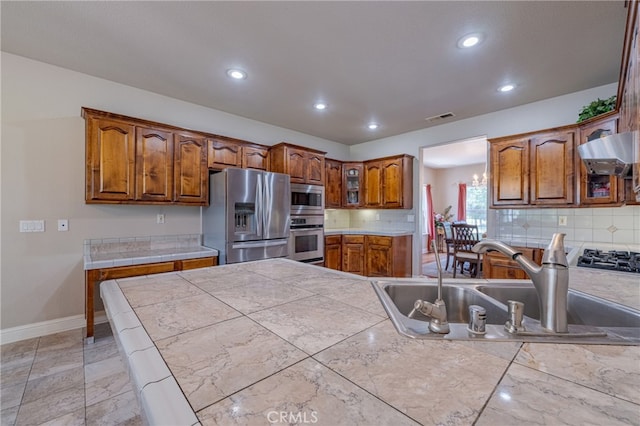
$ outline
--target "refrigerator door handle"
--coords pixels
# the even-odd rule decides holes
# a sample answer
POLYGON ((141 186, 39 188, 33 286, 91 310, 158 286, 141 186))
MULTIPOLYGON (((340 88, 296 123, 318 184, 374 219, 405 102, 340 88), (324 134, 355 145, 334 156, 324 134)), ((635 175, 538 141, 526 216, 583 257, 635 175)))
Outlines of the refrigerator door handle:
POLYGON ((231 245, 233 249, 249 248, 262 247, 270 247, 283 245, 287 245, 289 241, 285 240, 273 240, 267 241, 245 242, 231 245))
POLYGON ((264 182, 264 202, 263 206, 264 210, 263 212, 265 232, 265 237, 269 237, 270 232, 268 227, 272 226, 271 225, 271 189, 272 189, 271 185, 271 181, 265 177, 264 182))
POLYGON ((256 223, 257 227, 257 236, 262 238, 263 234, 262 230, 263 228, 263 192, 262 175, 258 174, 256 178, 257 179, 256 186, 255 214, 256 223))

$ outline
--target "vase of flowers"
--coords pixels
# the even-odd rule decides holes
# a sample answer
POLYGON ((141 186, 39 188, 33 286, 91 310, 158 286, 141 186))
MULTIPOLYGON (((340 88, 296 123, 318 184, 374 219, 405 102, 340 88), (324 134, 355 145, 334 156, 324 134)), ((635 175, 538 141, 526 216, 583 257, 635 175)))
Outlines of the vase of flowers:
POLYGON ((436 227, 443 227, 443 222, 448 222, 453 218, 453 214, 449 213, 452 207, 450 204, 444 211, 443 213, 434 213, 434 220, 436 227))

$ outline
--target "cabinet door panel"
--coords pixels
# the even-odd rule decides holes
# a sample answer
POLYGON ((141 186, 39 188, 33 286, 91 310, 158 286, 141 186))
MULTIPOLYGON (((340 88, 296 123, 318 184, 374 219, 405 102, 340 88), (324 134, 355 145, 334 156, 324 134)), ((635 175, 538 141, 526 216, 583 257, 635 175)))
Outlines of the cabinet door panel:
POLYGON ((492 205, 498 206, 503 205, 525 205, 529 203, 529 144, 527 139, 515 139, 491 144, 491 163, 492 205))
POLYGON ((242 158, 242 168, 246 168, 262 170, 268 170, 269 166, 269 155, 268 148, 260 148, 245 146, 242 151, 243 151, 242 158))
POLYGON ((203 205, 208 201, 208 173, 206 152, 207 146, 206 141, 204 137, 185 134, 180 134, 176 136, 175 147, 175 192, 174 201, 182 203, 191 203, 203 205))
POLYGON ((343 262, 342 271, 364 275, 365 273, 364 255, 365 251, 364 242, 364 236, 350 236, 345 235, 342 240, 343 244, 342 246, 343 262))
POLYGON ((342 199, 342 163, 339 161, 326 159, 325 162, 326 171, 325 176, 326 181, 325 188, 325 208, 340 208, 342 199))
POLYGON ((90 117, 87 120, 87 137, 88 141, 86 154, 87 174, 88 179, 86 191, 86 201, 99 200, 127 201, 134 199, 135 181, 135 127, 128 123, 106 119, 98 119, 90 117))
POLYGON ((383 178, 382 179, 383 183, 382 190, 384 207, 395 208, 402 207, 403 197, 403 181, 402 164, 400 159, 396 160, 387 160, 383 162, 382 167, 383 178))
POLYGON ((531 203, 541 205, 558 204, 565 205, 572 204, 574 200, 575 159, 574 155, 575 141, 573 132, 565 132, 536 137, 531 139, 531 170, 531 203))
POLYGON ((378 207, 382 206, 382 166, 380 162, 364 163, 364 185, 365 189, 364 194, 364 205, 367 207, 378 207))
POLYGON ((366 255, 366 266, 365 275, 373 277, 389 277, 394 276, 393 271, 393 264, 392 241, 392 237, 376 236, 366 236, 366 247, 365 251, 366 255))
POLYGON ((173 137, 172 133, 150 128, 138 127, 136 131, 136 199, 148 201, 172 201, 173 172, 173 137))
POLYGON ((289 149, 287 153, 288 168, 291 182, 296 183, 306 183, 305 174, 305 155, 304 151, 299 150, 295 149, 289 149))
POLYGON ((229 141, 214 139, 208 139, 208 168, 221 170, 227 167, 240 167, 242 163, 242 159, 241 146, 233 142, 229 141))
POLYGON ((336 270, 342 270, 342 239, 340 235, 335 235, 331 236, 325 236, 325 267, 336 270))
POLYGON ((312 153, 306 153, 306 170, 307 174, 306 177, 307 183, 311 184, 320 185, 324 185, 325 179, 325 160, 323 155, 319 155, 312 153))
POLYGON ((342 184, 343 190, 342 203, 343 207, 352 208, 360 208, 363 204, 363 163, 343 163, 343 180, 342 184))

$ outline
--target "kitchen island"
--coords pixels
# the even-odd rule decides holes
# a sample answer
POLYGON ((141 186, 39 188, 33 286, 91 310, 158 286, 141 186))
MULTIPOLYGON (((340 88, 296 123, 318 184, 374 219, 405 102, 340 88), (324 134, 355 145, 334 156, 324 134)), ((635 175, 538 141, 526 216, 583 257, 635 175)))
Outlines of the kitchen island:
POLYGON ((197 424, 251 424, 306 423, 331 425, 474 424, 640 424, 640 347, 632 346, 421 340, 414 340, 397 334, 366 278, 287 260, 277 259, 102 282, 101 292, 114 334, 130 368, 130 373, 143 412, 149 423, 197 424))

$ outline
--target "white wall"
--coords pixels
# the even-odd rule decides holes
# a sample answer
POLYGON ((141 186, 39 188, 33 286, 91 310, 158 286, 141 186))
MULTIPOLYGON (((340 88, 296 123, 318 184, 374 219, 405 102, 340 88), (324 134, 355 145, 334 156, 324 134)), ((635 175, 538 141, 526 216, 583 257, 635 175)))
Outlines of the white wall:
POLYGON ((1 252, 0 329, 4 329, 84 314, 83 240, 92 238, 200 233, 200 207, 178 206, 88 205, 84 203, 85 161, 84 121, 80 116, 82 106, 243 139, 268 145, 285 141, 326 151, 333 158, 348 158, 348 148, 344 145, 107 81, 2 52, 1 198, 2 206, 1 229, 1 252), (18 233, 19 220, 45 219, 45 233, 18 233), (57 219, 69 219, 69 232, 57 232, 57 219), (155 224, 155 215, 160 212, 166 213, 166 224, 155 224))

